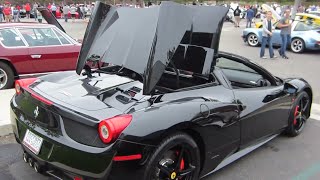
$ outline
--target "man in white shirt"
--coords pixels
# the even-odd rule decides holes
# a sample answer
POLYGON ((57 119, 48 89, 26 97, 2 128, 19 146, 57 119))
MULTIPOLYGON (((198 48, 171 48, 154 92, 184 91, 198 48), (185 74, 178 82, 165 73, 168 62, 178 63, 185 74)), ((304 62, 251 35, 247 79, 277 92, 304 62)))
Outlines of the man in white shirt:
POLYGON ((265 54, 265 49, 267 42, 268 44, 270 58, 276 58, 276 56, 274 54, 272 43, 273 30, 272 17, 272 12, 270 11, 268 11, 266 15, 266 17, 263 21, 262 41, 262 43, 260 53, 260 58, 264 59, 268 59, 267 58, 264 54, 265 54))
POLYGON ((77 9, 74 4, 72 4, 70 10, 71 15, 72 19, 72 22, 75 22, 76 12, 77 9))
POLYGON ((57 8, 54 3, 53 3, 51 7, 51 10, 54 16, 56 17, 56 12, 57 8))

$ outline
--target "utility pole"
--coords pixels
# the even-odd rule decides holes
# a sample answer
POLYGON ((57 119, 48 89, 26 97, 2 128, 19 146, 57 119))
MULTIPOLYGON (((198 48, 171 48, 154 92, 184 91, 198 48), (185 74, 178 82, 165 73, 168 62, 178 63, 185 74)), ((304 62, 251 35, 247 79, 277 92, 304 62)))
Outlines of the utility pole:
POLYGON ((292 13, 292 18, 295 19, 295 16, 297 12, 298 7, 301 3, 302 0, 295 0, 295 2, 292 13))

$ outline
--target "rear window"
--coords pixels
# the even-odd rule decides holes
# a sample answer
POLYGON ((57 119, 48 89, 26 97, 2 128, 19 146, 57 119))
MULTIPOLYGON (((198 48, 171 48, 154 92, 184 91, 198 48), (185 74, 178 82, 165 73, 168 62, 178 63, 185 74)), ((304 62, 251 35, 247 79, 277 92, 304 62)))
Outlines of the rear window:
POLYGON ((22 40, 15 30, 13 29, 1 29, 0 32, 0 40, 2 44, 6 47, 18 47, 25 46, 24 42, 22 40))

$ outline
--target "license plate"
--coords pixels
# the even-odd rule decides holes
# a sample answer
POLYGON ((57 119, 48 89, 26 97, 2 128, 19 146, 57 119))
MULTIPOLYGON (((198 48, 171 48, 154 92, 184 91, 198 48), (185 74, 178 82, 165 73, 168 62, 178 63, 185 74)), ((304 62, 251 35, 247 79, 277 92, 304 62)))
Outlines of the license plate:
POLYGON ((31 151, 35 154, 38 155, 40 151, 42 143, 43 143, 43 139, 35 134, 28 130, 27 131, 24 137, 23 141, 23 145, 24 145, 31 151))

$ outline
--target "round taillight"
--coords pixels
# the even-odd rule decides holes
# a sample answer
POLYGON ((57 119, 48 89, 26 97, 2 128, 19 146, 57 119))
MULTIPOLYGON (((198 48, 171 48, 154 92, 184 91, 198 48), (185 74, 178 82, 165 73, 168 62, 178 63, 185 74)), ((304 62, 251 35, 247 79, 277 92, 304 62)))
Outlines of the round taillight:
POLYGON ((20 79, 15 81, 15 89, 17 94, 21 94, 23 88, 28 88, 29 85, 33 83, 38 79, 36 78, 29 78, 25 79, 20 79))
POLYGON ((102 134, 103 139, 108 139, 109 135, 109 131, 106 125, 102 125, 100 130, 101 132, 101 136, 102 134))
POLYGON ((21 86, 18 80, 17 82, 16 80, 15 85, 16 94, 21 94, 21 86))
POLYGON ((120 115, 104 120, 102 120, 99 124, 98 130, 100 138, 103 142, 104 143, 110 143, 116 140, 122 132, 130 123, 132 119, 132 115, 126 114, 124 115, 120 115))

